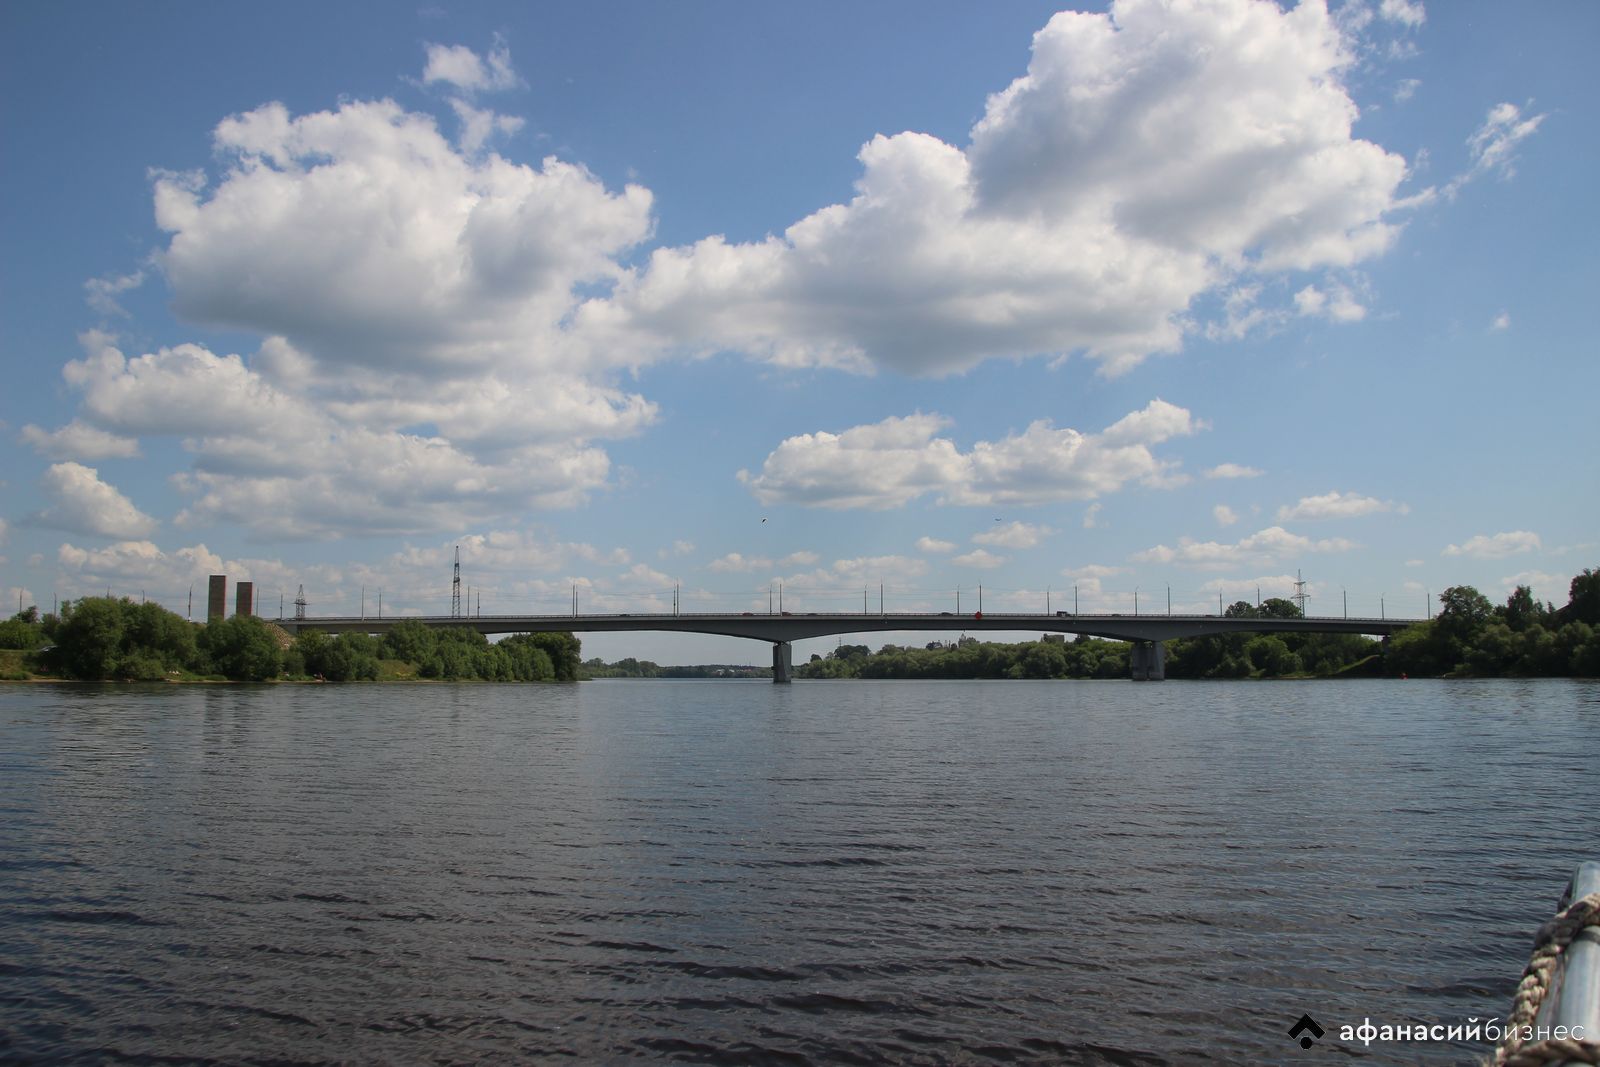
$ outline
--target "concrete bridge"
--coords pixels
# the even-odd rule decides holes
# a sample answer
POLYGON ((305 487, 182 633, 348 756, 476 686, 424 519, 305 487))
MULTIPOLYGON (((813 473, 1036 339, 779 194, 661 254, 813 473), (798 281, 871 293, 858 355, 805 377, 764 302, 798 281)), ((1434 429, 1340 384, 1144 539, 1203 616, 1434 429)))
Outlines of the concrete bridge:
POLYGON ((1164 679, 1165 640, 1225 633, 1343 633, 1385 637, 1421 620, 1328 617, 1290 618, 1250 618, 1209 615, 1147 615, 1048 613, 851 613, 723 613, 412 616, 402 617, 326 617, 277 620, 277 625, 292 633, 305 629, 334 633, 362 632, 381 635, 401 621, 418 621, 430 627, 471 629, 486 635, 557 631, 582 632, 665 631, 727 636, 767 641, 773 644, 774 683, 788 683, 792 676, 792 641, 845 634, 903 631, 1028 631, 1082 635, 1130 641, 1133 645, 1131 672, 1134 680, 1164 679))

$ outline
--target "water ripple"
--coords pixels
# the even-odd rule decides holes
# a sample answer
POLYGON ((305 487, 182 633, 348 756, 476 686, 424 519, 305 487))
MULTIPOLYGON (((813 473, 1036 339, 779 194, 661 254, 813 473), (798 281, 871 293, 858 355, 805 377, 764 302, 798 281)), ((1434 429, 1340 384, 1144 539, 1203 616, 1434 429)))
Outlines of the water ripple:
POLYGON ((1600 758, 1600 686, 1586 682, 1132 685, 1127 683, 595 684, 561 687, 8 687, 0 714, 7 750, 0 788, 0 1060, 32 1063, 227 1064, 613 1062, 636 1059, 712 1064, 1161 1064, 1315 1062, 1356 1055, 1377 1062, 1457 1064, 1486 1049, 1445 1043, 1366 1048, 1337 1041, 1340 1024, 1461 1021, 1503 1015, 1532 937, 1577 861, 1600 856, 1600 833, 1579 783, 1600 758), (1313 1060, 1285 1032, 1303 1011, 1329 1029, 1313 1060))

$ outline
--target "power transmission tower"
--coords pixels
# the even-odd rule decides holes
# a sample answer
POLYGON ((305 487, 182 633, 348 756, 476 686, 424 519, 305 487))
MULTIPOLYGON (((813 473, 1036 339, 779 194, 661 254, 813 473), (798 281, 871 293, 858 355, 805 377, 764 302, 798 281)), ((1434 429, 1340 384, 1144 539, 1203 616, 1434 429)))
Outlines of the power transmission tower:
POLYGON ((459 546, 456 545, 452 587, 452 596, 451 617, 461 617, 461 579, 459 546))
POLYGON ((1306 583, 1302 580, 1300 572, 1297 568, 1297 579, 1294 584, 1295 592, 1291 598, 1296 604, 1302 617, 1306 617, 1306 602, 1310 597, 1305 591, 1306 583))
POLYGON ((295 615, 296 620, 304 620, 306 615, 307 602, 304 593, 303 583, 298 586, 296 601, 294 601, 295 615))

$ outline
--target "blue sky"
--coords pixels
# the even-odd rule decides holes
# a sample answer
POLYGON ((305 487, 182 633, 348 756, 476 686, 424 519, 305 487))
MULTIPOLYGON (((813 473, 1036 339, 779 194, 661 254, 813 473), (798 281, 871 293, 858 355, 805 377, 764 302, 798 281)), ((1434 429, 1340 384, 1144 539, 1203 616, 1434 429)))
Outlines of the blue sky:
MULTIPOLYGON (((1444 586, 1470 582, 1498 601, 1518 582, 1560 605, 1570 576, 1600 561, 1592 303, 1597 287, 1595 4, 1169 2, 1058 10, 1043 4, 600 5, 8 5, 0 12, 1 354, 0 589, 11 604, 111 592, 158 599, 181 613, 210 572, 256 581, 264 615, 303 585, 313 613, 406 612, 446 612, 454 547, 484 612, 586 610, 665 611, 679 586, 685 610, 763 610, 777 585, 793 610, 875 608, 962 610, 1061 608, 1182 611, 1287 592, 1302 572, 1314 612, 1417 615, 1444 586)), ((762 647, 728 639, 587 636, 587 654, 760 661, 762 647)))

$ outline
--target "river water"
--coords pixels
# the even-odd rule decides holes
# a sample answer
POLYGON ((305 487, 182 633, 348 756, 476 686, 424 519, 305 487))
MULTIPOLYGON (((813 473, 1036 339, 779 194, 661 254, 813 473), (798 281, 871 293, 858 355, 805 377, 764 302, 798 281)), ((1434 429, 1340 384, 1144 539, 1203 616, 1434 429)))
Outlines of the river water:
POLYGON ((184 1064, 619 1062, 638 1058, 713 1064, 1180 1063, 1459 1063, 1489 1051, 1483 1043, 1339 1041, 1342 1026, 1460 1023, 1505 1015, 1535 927, 1550 916, 1575 864, 1600 856, 1593 783, 1600 760, 1600 683, 1571 681, 1182 683, 601 681, 573 686, 420 685, 111 687, 0 686, 0 1058, 10 1062, 184 1064), (1308 1052, 1286 1034, 1303 1012, 1327 1031, 1308 1052))

